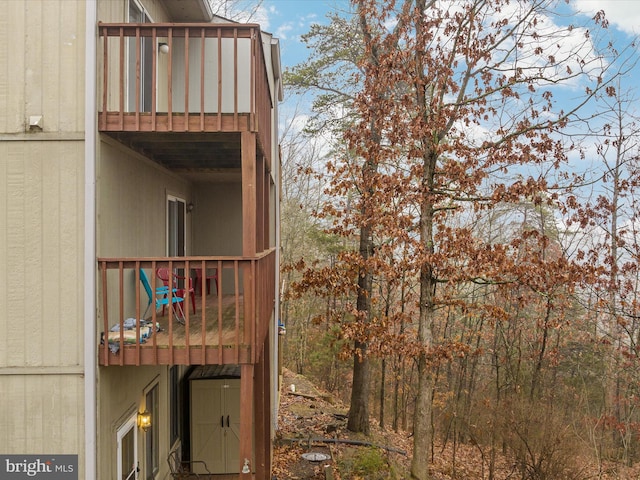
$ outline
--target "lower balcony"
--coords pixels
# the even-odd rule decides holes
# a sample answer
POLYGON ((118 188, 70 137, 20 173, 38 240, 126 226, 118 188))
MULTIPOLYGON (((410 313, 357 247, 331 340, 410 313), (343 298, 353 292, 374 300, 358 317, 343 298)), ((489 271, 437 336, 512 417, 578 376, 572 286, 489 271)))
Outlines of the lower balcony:
POLYGON ((100 366, 117 365, 159 365, 254 364, 258 362, 272 320, 275 301, 275 250, 273 249, 253 258, 237 257, 103 258, 98 258, 98 308, 99 362, 100 366))

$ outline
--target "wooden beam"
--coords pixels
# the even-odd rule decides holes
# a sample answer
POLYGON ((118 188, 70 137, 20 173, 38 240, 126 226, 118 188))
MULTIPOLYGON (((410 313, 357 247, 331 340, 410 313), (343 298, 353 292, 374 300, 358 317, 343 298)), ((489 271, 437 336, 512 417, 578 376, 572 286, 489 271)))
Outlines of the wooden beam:
POLYGON ((267 247, 267 240, 265 237, 265 211, 268 204, 265 201, 265 193, 266 189, 265 182, 266 177, 264 155, 258 154, 256 160, 256 192, 257 212, 256 225, 257 247, 258 251, 264 251, 267 247))

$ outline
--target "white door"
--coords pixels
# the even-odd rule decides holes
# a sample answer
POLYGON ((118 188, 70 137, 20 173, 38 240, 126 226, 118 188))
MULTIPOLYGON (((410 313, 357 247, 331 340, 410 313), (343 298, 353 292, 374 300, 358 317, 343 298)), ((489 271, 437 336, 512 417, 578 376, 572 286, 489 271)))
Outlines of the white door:
POLYGON ((133 414, 117 431, 117 480, 134 480, 138 479, 138 467, 137 436, 137 415, 133 414))

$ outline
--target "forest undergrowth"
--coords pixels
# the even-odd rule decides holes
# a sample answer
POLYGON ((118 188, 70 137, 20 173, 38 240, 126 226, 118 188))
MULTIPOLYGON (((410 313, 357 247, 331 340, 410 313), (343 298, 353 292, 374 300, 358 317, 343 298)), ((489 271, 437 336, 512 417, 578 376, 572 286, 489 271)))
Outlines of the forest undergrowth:
MULTIPOLYGON (((366 436, 349 432, 346 428, 347 405, 332 394, 324 391, 308 378, 285 368, 281 377, 281 394, 279 406, 278 427, 274 449, 273 476, 279 480, 287 479, 294 480, 356 480, 409 479, 412 446, 413 442, 410 432, 402 431, 396 432, 389 428, 381 428, 376 420, 372 419, 371 435, 366 436), (306 460, 303 455, 308 453, 320 453, 329 457, 323 461, 306 460)), ((467 443, 444 442, 436 436, 433 447, 433 459, 430 470, 432 480, 486 480, 490 479, 487 455, 481 446, 467 443)), ((579 480, 628 480, 640 478, 640 465, 627 467, 617 462, 601 462, 600 466, 587 453, 574 459, 575 470, 570 477, 579 480)), ((493 480, 536 478, 532 472, 530 477, 522 477, 515 460, 508 455, 500 454, 495 461, 493 480)), ((568 477, 553 477, 559 480, 568 477)))

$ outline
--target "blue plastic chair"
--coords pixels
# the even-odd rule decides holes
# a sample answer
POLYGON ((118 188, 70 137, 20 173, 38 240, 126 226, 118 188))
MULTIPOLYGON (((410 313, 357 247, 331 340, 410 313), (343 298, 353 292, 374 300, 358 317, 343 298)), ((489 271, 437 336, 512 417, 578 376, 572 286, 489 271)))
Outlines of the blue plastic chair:
POLYGON ((140 280, 149 298, 147 307, 144 313, 143 318, 145 317, 155 298, 155 306, 156 310, 171 303, 173 306, 178 322, 185 324, 185 319, 182 304, 184 302, 184 298, 176 295, 178 289, 172 289, 172 294, 169 296, 169 288, 165 286, 156 287, 155 295, 154 295, 148 278, 143 269, 140 269, 140 280))

